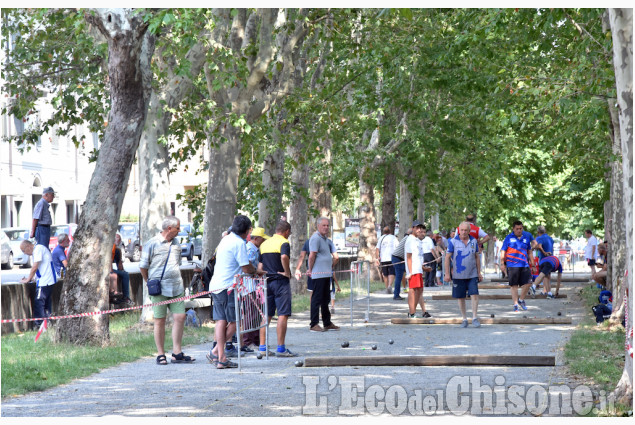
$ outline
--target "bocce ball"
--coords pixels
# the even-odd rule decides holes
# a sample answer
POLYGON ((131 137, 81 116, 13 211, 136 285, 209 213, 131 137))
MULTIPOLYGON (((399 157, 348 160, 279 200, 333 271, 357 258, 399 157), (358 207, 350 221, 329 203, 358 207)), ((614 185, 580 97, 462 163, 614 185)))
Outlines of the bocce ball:
POLYGON ((342 343, 341 346, 343 348, 348 348, 349 346, 349 342, 346 341, 342 343))

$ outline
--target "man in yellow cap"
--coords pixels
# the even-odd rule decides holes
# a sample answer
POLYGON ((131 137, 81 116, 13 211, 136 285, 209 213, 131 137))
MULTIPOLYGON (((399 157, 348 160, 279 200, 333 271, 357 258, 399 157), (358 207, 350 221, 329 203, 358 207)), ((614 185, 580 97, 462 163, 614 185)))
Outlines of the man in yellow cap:
MULTIPOLYGON (((256 227, 251 232, 250 239, 247 243, 247 253, 250 264, 254 266, 254 268, 258 269, 260 251, 259 248, 264 241, 270 238, 265 232, 264 228, 260 227, 256 227)), ((242 352, 252 352, 258 349, 260 341, 260 332, 257 330, 244 334, 242 348, 242 352)))

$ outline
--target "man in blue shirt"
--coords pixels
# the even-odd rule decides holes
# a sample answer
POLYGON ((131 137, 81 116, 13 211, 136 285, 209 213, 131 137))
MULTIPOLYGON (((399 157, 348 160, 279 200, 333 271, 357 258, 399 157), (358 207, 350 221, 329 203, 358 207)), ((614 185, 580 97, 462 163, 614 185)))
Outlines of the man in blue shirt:
POLYGON ((559 295, 558 294, 561 282, 563 269, 558 257, 554 256, 547 256, 540 260, 539 265, 539 269, 540 273, 536 280, 536 285, 539 285, 544 279, 545 285, 545 290, 548 292, 543 293, 547 298, 552 299, 559 295), (551 291, 550 280, 551 274, 554 270, 558 273, 556 291, 555 297, 551 291))
POLYGON ((526 311, 525 298, 532 282, 532 275, 529 266, 533 261, 532 245, 531 244, 534 239, 530 232, 523 231, 523 223, 520 221, 514 221, 512 229, 512 233, 506 236, 501 249, 501 257, 500 266, 503 273, 507 272, 515 313, 521 309, 526 311), (518 294, 518 286, 522 286, 520 298, 518 294))
POLYGON ((539 259, 540 260, 548 256, 553 255, 553 248, 554 242, 552 238, 547 234, 544 226, 540 225, 537 229, 537 235, 532 247, 537 250, 537 254, 539 259))
POLYGON ((481 271, 478 240, 470 235, 470 223, 466 221, 459 225, 459 238, 455 238, 448 241, 448 246, 444 270, 444 281, 449 282, 453 279, 452 297, 458 299, 459 306, 463 320, 461 326, 464 328, 468 326, 466 311, 466 294, 470 296, 472 307, 472 323, 474 327, 480 327, 480 322, 477 316, 478 306, 478 282, 484 280, 481 271), (450 273, 450 268, 451 258, 453 266, 452 273, 450 273))
POLYGON ((66 248, 70 245, 70 240, 67 234, 63 233, 58 235, 58 244, 52 252, 52 258, 53 264, 55 271, 57 277, 64 277, 68 263, 66 254, 65 253, 66 248))

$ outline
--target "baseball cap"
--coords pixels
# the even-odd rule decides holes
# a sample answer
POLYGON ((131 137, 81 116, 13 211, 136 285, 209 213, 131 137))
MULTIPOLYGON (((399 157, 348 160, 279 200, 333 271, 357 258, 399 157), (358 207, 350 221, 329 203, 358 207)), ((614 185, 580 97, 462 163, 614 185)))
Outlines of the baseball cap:
POLYGON ((53 188, 51 187, 47 187, 43 189, 43 194, 51 193, 55 194, 55 192, 53 188))
POLYGON ((263 237, 265 240, 270 238, 269 236, 265 234, 265 232, 264 228, 260 227, 257 227, 253 229, 251 233, 251 237, 263 237))
POLYGON ((414 220, 412 224, 412 227, 420 227, 418 226, 422 227, 425 226, 420 221, 416 220, 414 220))

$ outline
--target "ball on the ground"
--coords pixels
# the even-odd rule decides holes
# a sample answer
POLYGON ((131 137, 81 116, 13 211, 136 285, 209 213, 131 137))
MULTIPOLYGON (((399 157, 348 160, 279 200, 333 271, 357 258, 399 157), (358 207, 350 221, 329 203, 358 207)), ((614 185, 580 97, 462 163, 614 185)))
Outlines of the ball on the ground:
POLYGON ((390 345, 394 344, 394 340, 391 339, 388 341, 390 345))
POLYGON ((262 359, 263 356, 261 352, 259 351, 256 355, 257 359, 262 359))
POLYGON ((522 315, 524 316, 522 317, 526 319, 528 317, 526 315, 522 315))
POLYGON ((377 350, 377 345, 372 345, 371 348, 373 350, 377 350))
POLYGON ((563 314, 560 312, 558 312, 557 315, 560 316, 563 314))
POLYGON ((303 365, 303 361, 299 360, 295 362, 295 366, 298 367, 302 367, 303 365))
POLYGON ((491 314, 491 318, 495 318, 495 314, 491 314))
POLYGON ((343 348, 348 348, 349 346, 349 342, 347 341, 343 342, 341 344, 342 349, 343 348))

